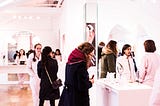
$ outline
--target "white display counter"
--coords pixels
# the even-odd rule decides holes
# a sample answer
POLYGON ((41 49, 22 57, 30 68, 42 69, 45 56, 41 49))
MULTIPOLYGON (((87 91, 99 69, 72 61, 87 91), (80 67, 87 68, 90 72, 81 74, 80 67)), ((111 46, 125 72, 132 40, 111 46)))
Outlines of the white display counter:
MULTIPOLYGON (((5 66, 0 66, 0 84, 16 84, 19 82, 17 81, 8 81, 8 74, 12 74, 23 73, 27 73, 28 74, 27 70, 26 69, 26 65, 7 65, 5 66)), ((23 82, 26 84, 27 84, 30 82, 28 81, 23 82)))
POLYGON ((97 94, 96 92, 97 100, 97 106, 149 106, 149 101, 151 90, 152 88, 150 86, 137 83, 131 83, 121 84, 116 81, 109 81, 106 79, 100 79, 96 81, 96 86, 97 94))

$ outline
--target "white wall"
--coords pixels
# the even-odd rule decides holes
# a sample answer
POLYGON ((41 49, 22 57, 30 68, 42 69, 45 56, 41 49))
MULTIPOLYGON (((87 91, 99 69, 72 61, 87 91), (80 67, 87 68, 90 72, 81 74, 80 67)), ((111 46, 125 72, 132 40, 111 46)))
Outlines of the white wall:
MULTIPOLYGON (((67 1, 63 10, 64 10, 61 17, 61 37, 65 34, 65 46, 63 51, 63 55, 65 59, 65 61, 68 57, 68 56, 73 49, 77 47, 80 43, 84 42, 85 39, 84 34, 85 27, 84 20, 85 22, 84 12, 84 8, 85 0, 67 0, 67 1)), ((63 44, 64 42, 60 41, 63 42, 60 44, 63 44)))
POLYGON ((61 26, 60 30, 61 33, 61 38, 63 38, 62 36, 65 35, 65 42, 61 39, 61 45, 63 52, 62 50, 65 60, 67 60, 68 56, 72 50, 78 46, 79 45, 86 40, 85 36, 86 24, 84 23, 97 23, 97 14, 96 16, 97 7, 96 9, 97 4, 95 4, 96 0, 67 0, 67 2, 65 2, 65 6, 63 10, 64 10, 61 17, 61 26), (88 3, 86 10, 85 8, 85 4, 88 3), (63 46, 64 44, 65 46, 65 47, 63 46), (92 7, 94 8, 89 8, 92 7), (86 13, 87 11, 87 15, 86 13))
MULTIPOLYGON (((160 9, 159 6, 159 1, 154 2, 151 0, 103 0, 99 0, 98 5, 98 42, 103 41, 107 43, 109 39, 109 35, 112 35, 112 39, 114 39, 118 41, 120 48, 124 43, 128 43, 132 45, 136 48, 136 55, 139 59, 142 55, 144 50, 143 49, 143 43, 145 39, 150 39, 148 38, 155 40, 157 47, 158 48, 160 37, 159 38, 160 30, 159 31, 160 23, 159 19, 160 17, 159 13, 160 9)), ((156 50, 159 51, 159 50, 160 49, 156 50)))
MULTIPOLYGON (((7 44, 12 41, 12 36, 21 31, 28 31, 30 32, 39 39, 39 42, 40 43, 41 43, 43 47, 46 46, 50 46, 55 50, 56 48, 60 48, 60 44, 59 42, 60 38, 59 31, 60 27, 59 26, 59 18, 60 12, 56 14, 52 13, 52 10, 47 10, 44 9, 43 11, 39 10, 41 12, 33 12, 32 14, 32 10, 31 8, 30 12, 21 11, 17 13, 4 13, 0 15, 0 35, 2 38, 0 44, 1 45, 0 52, 0 60, 2 60, 2 56, 5 55, 6 55, 7 58, 8 49, 7 51, 8 46, 7 44), (32 17, 32 19, 27 18, 29 17, 32 17), (17 18, 14 17, 17 16, 17 18), (36 18, 39 17, 38 19, 36 18), (20 17, 21 15, 21 19, 20 17)), ((38 42, 34 42, 37 43, 38 43, 38 42)))
MULTIPOLYGON (((53 17, 55 16, 49 15, 44 16, 42 15, 37 15, 40 16, 40 19, 14 19, 12 18, 6 21, 5 23, 1 24, 0 25, 0 34, 3 30, 3 33, 7 32, 12 31, 10 34, 10 36, 16 35, 14 34, 21 31, 28 31, 34 34, 34 35, 39 37, 42 44, 45 45, 49 45, 56 48, 57 47, 59 47, 59 41, 58 43, 59 39, 58 39, 59 37, 58 32, 59 28, 58 25, 59 27, 59 22, 58 18, 53 17), (46 37, 47 36, 49 37, 46 37)), ((20 14, 23 16, 25 16, 25 14, 20 14)), ((31 16, 32 16, 34 17, 35 16, 31 14, 31 16)), ((9 16, 12 17, 12 15, 9 16)))
MULTIPOLYGON (((128 35, 129 36, 139 37, 140 36, 144 34, 155 36, 159 34, 159 30, 157 30, 158 26, 160 25, 158 20, 160 16, 158 13, 160 9, 157 8, 156 4, 153 3, 148 1, 142 0, 136 1, 138 0, 118 0, 120 1, 112 0, 99 0, 98 5, 98 19, 99 31, 98 31, 100 36, 99 37, 100 40, 104 40, 103 39, 107 40, 107 38, 109 35, 112 28, 116 25, 120 25, 128 31, 130 35, 128 35), (133 35, 130 34, 135 34, 133 35)), ((123 34, 122 37, 123 39, 123 34)))
MULTIPOLYGON (((20 31, 31 31, 34 35, 39 37, 43 46, 48 45, 52 46, 53 49, 59 48, 63 50, 64 58, 67 58, 70 52, 81 43, 85 41, 85 11, 84 6, 86 2, 91 0, 68 0, 64 2, 64 6, 62 9, 62 14, 51 14, 51 9, 49 13, 45 10, 39 10, 38 13, 35 12, 31 14, 30 12, 25 13, 21 13, 21 15, 27 14, 28 16, 32 15, 34 16, 38 14, 41 18, 38 20, 35 19, 29 20, 22 19, 18 20, 13 19, 11 14, 1 14, 0 21, 0 35, 6 36, 6 40, 4 37, 2 41, 8 41, 9 37, 20 31)), ((134 43, 138 38, 141 40, 148 38, 156 39, 158 42, 160 38, 158 37, 160 32, 158 29, 160 26, 159 20, 160 16, 158 13, 160 9, 159 8, 159 3, 156 4, 150 1, 142 0, 104 0, 98 0, 98 42, 103 41, 107 43, 108 39, 108 36, 112 33, 113 38, 122 41, 126 39, 130 43, 134 43), (144 35, 148 35, 144 37, 144 35)), ((3 43, 1 43, 2 48, 3 50, 3 43)), ((93 19, 91 16, 91 20, 93 19)), ((95 1, 97 0, 92 0, 95 1)))
MULTIPOLYGON (((59 48, 62 49, 63 54, 63 58, 67 58, 71 51, 75 48, 81 43, 85 41, 85 10, 84 5, 85 7, 86 0, 66 0, 68 1, 64 1, 64 6, 62 9, 62 14, 52 14, 51 10, 49 10, 49 14, 47 10, 39 10, 38 12, 34 12, 34 8, 32 13, 32 7, 29 11, 31 11, 31 12, 24 12, 18 11, 20 12, 12 14, 8 14, 4 13, 5 14, 1 15, 0 22, 0 35, 2 32, 4 36, 8 35, 10 40, 11 36, 20 31, 28 31, 32 33, 39 38, 43 46, 47 45, 52 46, 53 49, 59 48), (27 16, 32 16, 34 17, 39 15, 40 19, 29 19, 31 20, 20 18, 22 19, 12 19, 13 15, 22 16, 22 17, 27 16), (63 37, 65 37, 65 42, 63 38, 63 37)), ((21 9, 25 11, 27 10, 23 9, 21 9)))

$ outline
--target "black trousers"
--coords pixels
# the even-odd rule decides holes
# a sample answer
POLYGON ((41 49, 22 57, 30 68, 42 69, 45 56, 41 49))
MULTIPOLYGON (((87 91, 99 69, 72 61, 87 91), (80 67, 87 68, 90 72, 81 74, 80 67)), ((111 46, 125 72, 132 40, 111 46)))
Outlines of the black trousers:
MULTIPOLYGON (((51 100, 50 101, 50 106, 55 106, 55 100, 53 99, 51 100)), ((45 100, 40 99, 39 106, 43 106, 44 104, 44 102, 45 100)))

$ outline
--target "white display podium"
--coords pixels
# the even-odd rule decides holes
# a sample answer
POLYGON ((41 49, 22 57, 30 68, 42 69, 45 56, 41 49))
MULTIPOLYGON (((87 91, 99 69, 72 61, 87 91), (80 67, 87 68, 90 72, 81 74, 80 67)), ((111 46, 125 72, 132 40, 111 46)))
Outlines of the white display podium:
POLYGON ((151 93, 152 88, 150 86, 137 83, 132 83, 120 84, 116 81, 109 81, 106 79, 100 79, 96 81, 96 86, 97 106, 149 106, 150 93, 151 93))

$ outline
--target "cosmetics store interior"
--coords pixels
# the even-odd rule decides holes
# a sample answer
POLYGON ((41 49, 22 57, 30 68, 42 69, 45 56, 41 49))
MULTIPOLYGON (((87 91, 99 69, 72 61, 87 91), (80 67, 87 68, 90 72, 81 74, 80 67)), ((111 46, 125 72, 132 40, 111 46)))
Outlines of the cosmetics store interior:
MULTIPOLYGON (((100 78, 101 68, 101 63, 98 59, 98 47, 100 42, 104 42, 106 46, 111 39, 117 42, 117 49, 119 53, 125 44, 131 45, 131 49, 134 53, 134 58, 136 61, 137 68, 141 67, 142 58, 145 54, 144 43, 147 40, 153 40, 156 46, 155 54, 160 54, 160 25, 159 21, 160 17, 159 11, 160 11, 160 0, 0 0, 0 71, 0 101, 3 106, 33 106, 32 94, 30 86, 30 78, 26 69, 26 64, 18 65, 15 63, 14 54, 22 48, 27 53, 30 49, 34 49, 34 45, 38 43, 42 44, 42 48, 49 45, 53 51, 60 49, 62 57, 60 61, 58 59, 58 77, 65 81, 65 67, 70 53, 82 43, 88 41, 88 35, 94 30, 95 61, 92 66, 88 68, 89 77, 94 76, 94 83, 89 90, 90 106, 160 106, 160 105, 149 105, 151 100, 152 86, 142 84, 138 81, 133 83, 129 83, 120 78, 116 79, 112 73, 107 74, 106 78, 100 78), (18 74, 23 74, 25 74, 25 79, 24 83, 27 89, 19 89, 18 82, 18 74)), ((59 100, 58 98, 55 102, 56 106, 58 106, 59 100)), ((45 106, 48 106, 49 101, 45 101, 45 106)), ((60 89, 60 94, 62 93, 63 85, 60 89)))

